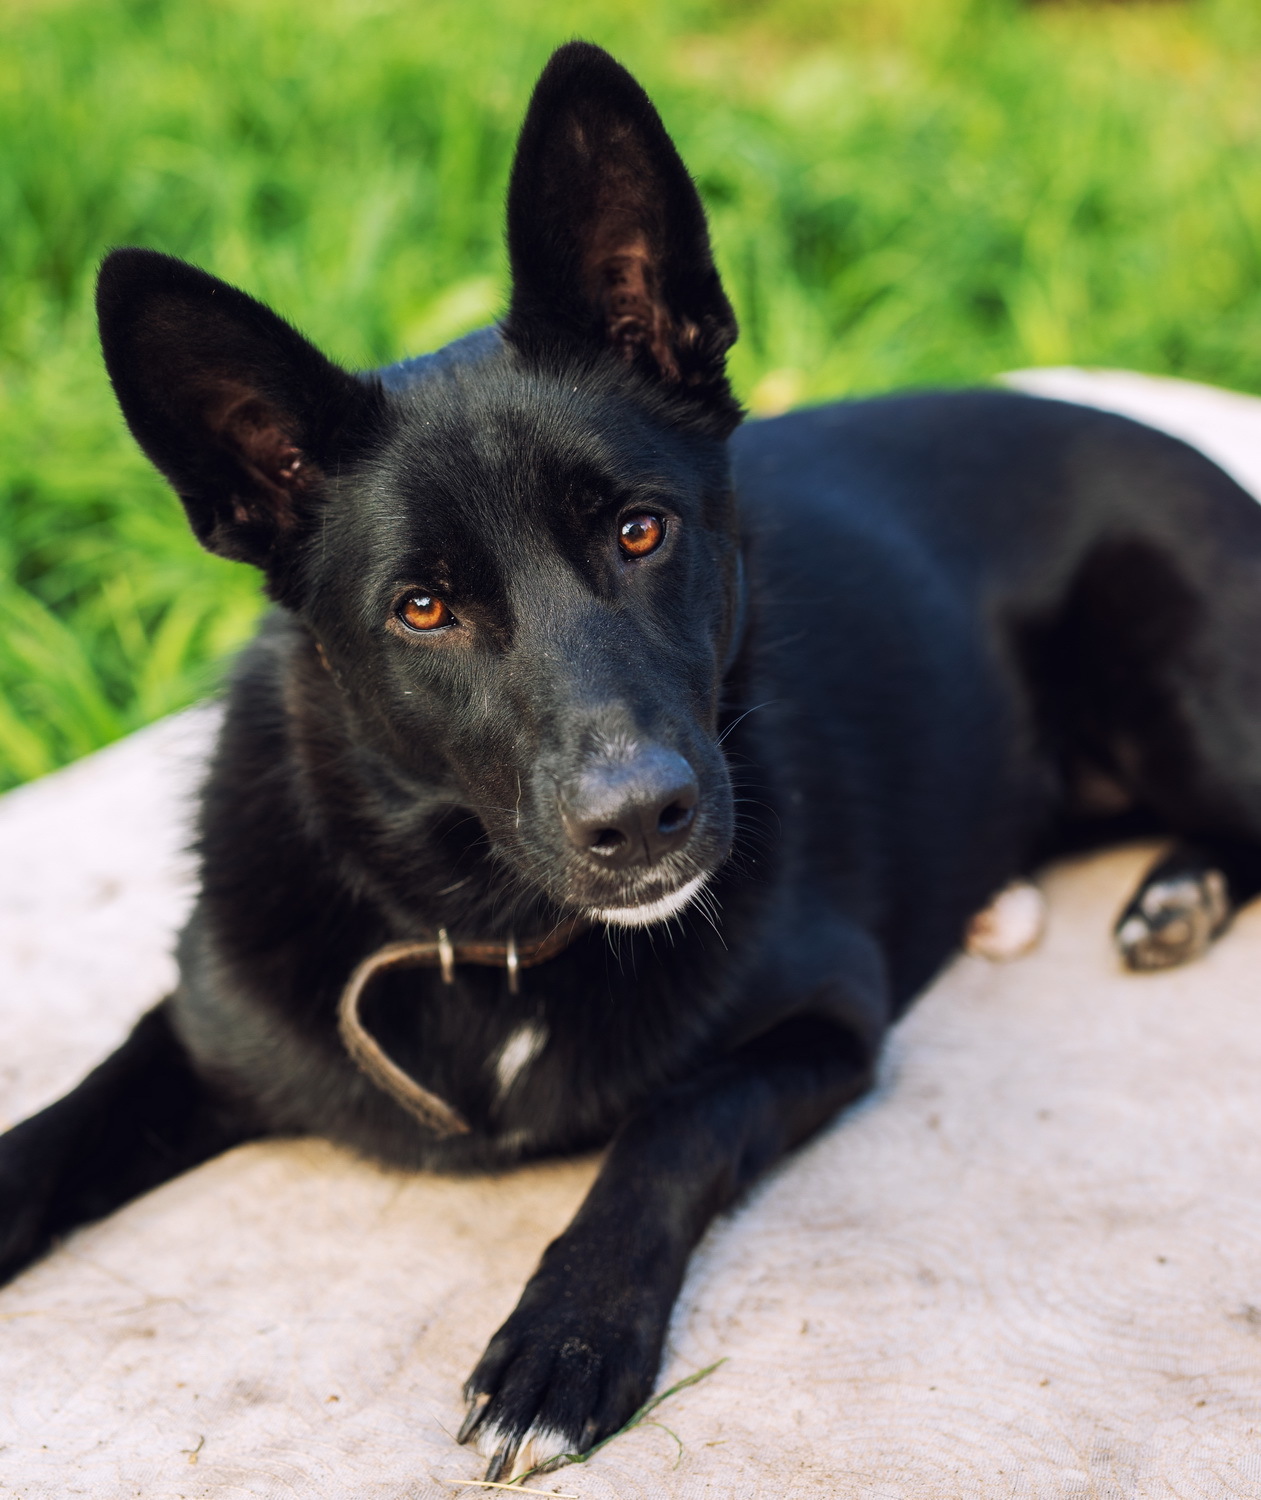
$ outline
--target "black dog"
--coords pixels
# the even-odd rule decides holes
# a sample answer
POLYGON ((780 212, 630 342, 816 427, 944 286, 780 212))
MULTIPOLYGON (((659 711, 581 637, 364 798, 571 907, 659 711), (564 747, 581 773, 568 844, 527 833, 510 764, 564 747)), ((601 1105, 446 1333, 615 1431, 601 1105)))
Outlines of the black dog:
POLYGON ((131 431, 178 492, 204 545, 262 568, 276 608, 238 669, 201 813, 202 895, 180 945, 181 984, 73 1094, 12 1131, 0 1146, 0 1271, 10 1276, 64 1232, 251 1136, 314 1131, 389 1162, 472 1170, 610 1143, 596 1186, 472 1374, 464 1439, 477 1435, 498 1478, 615 1430, 649 1392, 688 1254, 717 1210, 867 1086, 883 1034, 956 947, 964 921, 1016 873, 1070 843, 1147 823, 1182 840, 1125 913, 1119 937, 1136 967, 1189 957, 1261 883, 1261 511, 1234 483, 1187 446, 1114 416, 1000 392, 917 395, 803 412, 743 427, 723 369, 736 324, 715 272, 699 199, 652 106, 631 78, 599 49, 575 43, 557 52, 539 83, 521 137, 507 204, 513 295, 502 324, 435 354, 363 378, 342 372, 257 301, 171 258, 131 249, 105 261, 98 298, 105 360, 131 431))

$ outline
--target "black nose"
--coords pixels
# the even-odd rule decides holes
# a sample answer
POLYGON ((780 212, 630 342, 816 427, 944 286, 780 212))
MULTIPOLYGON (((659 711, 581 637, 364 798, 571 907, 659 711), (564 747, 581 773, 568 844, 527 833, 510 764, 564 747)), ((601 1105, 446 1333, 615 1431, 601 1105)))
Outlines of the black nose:
POLYGON ((660 747, 650 747, 625 760, 602 762, 586 771, 560 797, 561 815, 570 844, 611 868, 650 864, 683 845, 693 824, 699 794, 696 779, 688 762, 680 755, 660 747))

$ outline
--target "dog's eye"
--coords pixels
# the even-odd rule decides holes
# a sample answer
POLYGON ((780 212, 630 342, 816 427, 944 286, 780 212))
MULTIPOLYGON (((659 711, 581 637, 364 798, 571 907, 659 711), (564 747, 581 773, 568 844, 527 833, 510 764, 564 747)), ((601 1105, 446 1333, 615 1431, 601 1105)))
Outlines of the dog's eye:
POLYGON ((446 604, 438 599, 423 593, 416 593, 403 598, 396 607, 396 617, 412 631, 425 632, 443 628, 452 623, 453 618, 446 604))
POLYGON ((659 516, 649 513, 631 515, 622 521, 619 531, 619 545, 626 555, 636 558, 644 557, 657 549, 664 539, 666 531, 665 521, 659 516))

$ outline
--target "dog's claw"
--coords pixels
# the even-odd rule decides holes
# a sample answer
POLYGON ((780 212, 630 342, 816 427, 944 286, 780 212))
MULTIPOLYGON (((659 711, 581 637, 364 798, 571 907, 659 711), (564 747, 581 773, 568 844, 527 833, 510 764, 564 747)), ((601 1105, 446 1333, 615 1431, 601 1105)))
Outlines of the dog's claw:
POLYGON ((485 1415, 490 1399, 488 1394, 482 1393, 471 1398, 469 1409, 457 1434, 457 1442, 462 1445, 468 1442, 476 1433, 485 1415))
POLYGON ((493 1482, 499 1481, 506 1475, 511 1479, 512 1467, 519 1446, 516 1440, 509 1439, 504 1442, 491 1458, 484 1477, 486 1481, 493 1482))

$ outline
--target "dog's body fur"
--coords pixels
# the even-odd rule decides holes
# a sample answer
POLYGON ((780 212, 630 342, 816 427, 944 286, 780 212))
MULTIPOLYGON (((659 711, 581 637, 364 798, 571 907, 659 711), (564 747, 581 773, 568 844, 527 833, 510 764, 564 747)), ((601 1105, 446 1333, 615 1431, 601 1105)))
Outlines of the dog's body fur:
POLYGON ((966 919, 1015 874, 1082 836, 1106 837, 1090 789, 1188 841, 1127 914, 1152 939, 1152 895, 1218 875, 1235 906, 1258 888, 1261 794, 1261 510, 1228 477, 1181 443, 1114 416, 1002 392, 918 395, 811 410, 741 428, 721 368, 735 326, 712 269, 699 204, 647 100, 609 58, 575 43, 548 65, 523 132, 508 210, 515 299, 503 326, 363 380, 339 372, 258 304, 189 268, 146 252, 117 252, 101 275, 102 341, 125 414, 209 546, 263 566, 278 607, 239 666, 202 808, 202 896, 181 944, 181 986, 77 1092, 7 1135, 0 1147, 0 1273, 12 1274, 58 1235, 241 1139, 311 1131, 408 1167, 476 1169, 613 1142, 595 1188, 474 1372, 467 1430, 491 1452, 491 1477, 589 1443, 622 1423, 651 1387, 669 1314, 692 1244, 748 1181, 865 1088, 884 1032, 956 947, 966 919), (337 1034, 337 1001, 353 967, 387 941, 540 934, 585 913, 593 923, 512 992, 499 969, 409 970, 379 983, 368 1020, 392 1058, 469 1122, 465 1135, 428 1132, 354 1067, 337 1034), (452 623, 425 636, 400 624, 399 603, 422 589, 449 602, 452 623), (641 513, 663 517, 664 542, 642 560, 617 553, 617 524, 641 513))

